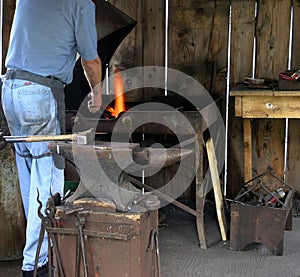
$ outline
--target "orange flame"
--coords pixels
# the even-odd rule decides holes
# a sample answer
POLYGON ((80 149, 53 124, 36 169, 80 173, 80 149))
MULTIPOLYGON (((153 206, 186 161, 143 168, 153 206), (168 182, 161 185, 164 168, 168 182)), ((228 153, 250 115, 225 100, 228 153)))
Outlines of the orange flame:
POLYGON ((121 75, 119 68, 115 70, 114 81, 114 85, 115 101, 114 108, 110 110, 112 116, 117 117, 121 112, 126 111, 125 104, 124 88, 124 84, 121 75))

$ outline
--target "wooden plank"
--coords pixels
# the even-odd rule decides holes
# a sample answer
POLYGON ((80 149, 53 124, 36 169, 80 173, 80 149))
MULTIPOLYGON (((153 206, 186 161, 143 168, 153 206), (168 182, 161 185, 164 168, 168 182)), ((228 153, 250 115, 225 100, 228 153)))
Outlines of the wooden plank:
POLYGON ((258 12, 256 28, 257 48, 256 71, 256 76, 273 79, 278 79, 278 74, 286 69, 288 65, 289 49, 290 14, 291 0, 264 0, 257 3, 258 8, 258 12))
POLYGON ((230 83, 243 82, 245 77, 251 77, 253 69, 253 50, 254 44, 255 22, 255 0, 245 1, 235 0, 231 0, 232 10, 232 22, 231 45, 231 50, 230 73, 230 83))
MULTIPOLYGON (((286 167, 287 165, 286 172, 286 182, 296 189, 300 193, 300 182, 298 181, 300 177, 300 171, 298 170, 300 166, 300 147, 299 143, 300 139, 300 129, 299 127, 300 121, 296 119, 290 120, 289 119, 288 137, 287 162, 286 167)), ((291 68, 296 69, 300 68, 300 57, 299 53, 300 45, 300 35, 299 31, 300 21, 300 3, 297 1, 293 1, 293 19, 294 23, 292 51, 292 64, 291 68)))
POLYGON ((299 53, 300 45, 300 35, 299 31, 300 21, 300 3, 297 1, 292 1, 293 3, 293 30, 292 43, 291 68, 294 69, 299 69, 300 67, 300 57, 299 53))
POLYGON ((242 99, 242 117, 245 118, 300 118, 300 112, 299 105, 300 97, 281 97, 283 96, 276 97, 260 96, 262 97, 253 96, 255 97, 249 96, 243 96, 242 99))
POLYGON ((144 39, 144 46, 143 50, 144 56, 144 65, 157 66, 164 66, 165 58, 165 20, 166 12, 165 1, 160 1, 144 0, 144 27, 143 31, 144 39))
POLYGON ((249 119, 245 119, 243 120, 244 134, 244 178, 245 182, 246 182, 252 179, 252 139, 251 120, 249 119))
MULTIPOLYGON (((285 123, 285 119, 253 119, 252 122, 252 130, 253 138, 252 136, 253 154, 253 173, 254 177, 266 171, 268 167, 272 167, 272 172, 278 177, 283 179, 284 167, 284 143, 285 123)), ((274 184, 274 178, 270 176, 266 176, 267 182, 267 186, 272 189, 274 184)))
POLYGON ((212 22, 215 11, 214 2, 212 1, 188 0, 173 0, 169 2, 169 53, 168 57, 169 61, 169 67, 183 72, 198 80, 201 84, 205 84, 205 78, 207 70, 207 58, 209 54, 209 43, 211 34, 212 22))
MULTIPOLYGON (((164 66, 165 60, 165 24, 166 12, 165 1, 160 1, 144 0, 143 15, 144 13, 143 24, 143 65, 148 66, 164 66)), ((149 101, 156 95, 161 95, 162 93, 160 89, 156 88, 144 88, 142 91, 142 99, 144 102, 149 101)))
POLYGON ((213 17, 212 24, 211 35, 209 43, 209 50, 207 60, 207 71, 204 85, 208 90, 211 94, 212 98, 217 100, 215 104, 217 105, 222 116, 224 119, 226 116, 226 104, 227 80, 228 56, 229 22, 230 4, 230 0, 216 0, 215 3, 215 9, 213 17))
MULTIPOLYGON (((255 28, 255 0, 242 1, 238 0, 231 0, 232 17, 231 28, 230 75, 230 85, 239 82, 243 82, 246 76, 252 77, 254 36, 255 28)), ((234 116, 234 98, 231 96, 229 103, 228 145, 228 179, 227 196, 234 198, 239 191, 244 180, 244 155, 243 132, 243 120, 234 116)))
MULTIPOLYGON (((257 47, 256 66, 256 76, 273 79, 278 79, 278 74, 288 67, 289 48, 290 11, 291 4, 291 0, 264 0, 258 2, 258 12, 256 28, 257 47)), ((274 174, 283 178, 284 154, 284 136, 285 120, 276 119, 272 120, 255 120, 255 130, 253 154, 253 169, 256 175, 266 171, 268 167, 272 167, 274 174)))
POLYGON ((299 192, 300 192, 300 173, 299 169, 300 165, 300 149, 299 145, 300 137, 300 121, 298 120, 289 120, 288 137, 288 148, 287 159, 286 178, 286 182, 294 188, 299 192))
MULTIPOLYGON (((228 56, 228 37, 229 23, 230 1, 226 0, 216 0, 215 3, 213 18, 212 19, 211 34, 208 47, 207 67, 207 71, 204 85, 212 95, 213 99, 225 98, 226 92, 226 80, 228 56)), ((220 104, 220 109, 223 110, 225 109, 220 104)))
POLYGON ((220 229, 222 240, 225 241, 227 240, 227 224, 225 216, 224 206, 223 199, 223 194, 221 190, 220 177, 219 178, 218 167, 218 162, 215 153, 214 144, 212 138, 209 138, 207 142, 206 141, 206 146, 209 163, 209 167, 211 175, 213 186, 217 215, 220 229))

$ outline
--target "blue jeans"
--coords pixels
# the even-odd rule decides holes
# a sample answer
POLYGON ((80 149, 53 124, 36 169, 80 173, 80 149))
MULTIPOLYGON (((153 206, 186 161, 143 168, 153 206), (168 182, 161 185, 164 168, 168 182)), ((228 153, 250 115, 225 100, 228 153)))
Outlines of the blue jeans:
MULTIPOLYGON (((20 187, 25 214, 27 220, 26 235, 26 242, 23 253, 23 261, 22 270, 28 271, 33 270, 41 223, 38 213, 37 190, 39 191, 39 197, 43 205, 42 211, 44 212, 46 203, 50 196, 50 190, 52 194, 59 192, 62 196, 64 181, 64 171, 56 168, 52 156, 43 156, 43 154, 50 152, 48 148, 48 142, 36 142, 34 143, 15 143, 16 161, 18 171, 20 187)), ((58 115, 57 105, 50 88, 39 84, 28 81, 14 79, 4 81, 2 91, 2 103, 4 112, 11 135, 17 136, 24 135, 51 135, 60 134, 60 125, 58 115)), ((38 268, 48 262, 48 251, 47 234, 45 234, 44 240, 42 245, 38 263, 38 268)))

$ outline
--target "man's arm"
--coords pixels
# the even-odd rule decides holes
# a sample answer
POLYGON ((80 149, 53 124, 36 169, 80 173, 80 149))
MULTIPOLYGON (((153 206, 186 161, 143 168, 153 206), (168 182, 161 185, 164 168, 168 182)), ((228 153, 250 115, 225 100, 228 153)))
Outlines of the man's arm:
POLYGON ((91 88, 91 100, 89 100, 88 105, 89 110, 93 113, 99 111, 102 104, 101 80, 102 74, 102 67, 100 58, 98 58, 94 60, 88 60, 90 61, 84 60, 81 56, 81 62, 87 79, 91 88))

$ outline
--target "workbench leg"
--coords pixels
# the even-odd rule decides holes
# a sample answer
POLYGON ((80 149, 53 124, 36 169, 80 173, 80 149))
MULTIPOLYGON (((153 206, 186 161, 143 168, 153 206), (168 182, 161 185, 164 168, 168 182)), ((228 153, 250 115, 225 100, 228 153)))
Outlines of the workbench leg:
POLYGON ((251 119, 245 119, 243 120, 244 134, 244 178, 245 178, 244 182, 246 182, 252 179, 252 146, 251 127, 251 119))

